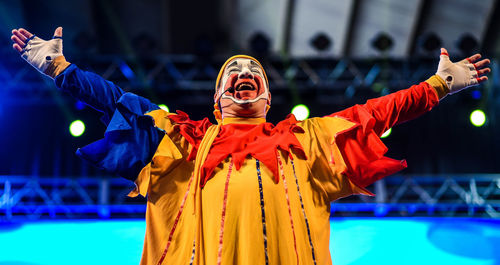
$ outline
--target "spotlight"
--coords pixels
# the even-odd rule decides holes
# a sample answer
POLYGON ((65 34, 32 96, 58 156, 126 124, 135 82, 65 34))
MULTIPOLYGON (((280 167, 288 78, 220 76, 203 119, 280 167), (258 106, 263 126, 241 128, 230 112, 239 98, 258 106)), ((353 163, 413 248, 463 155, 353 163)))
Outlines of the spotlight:
POLYGON ((382 134, 380 138, 386 138, 391 134, 392 130, 392 128, 389 128, 387 131, 382 134))
POLYGON ((481 99, 482 95, 481 91, 477 90, 473 90, 471 93, 472 98, 476 100, 477 100, 481 99))
POLYGON ((468 33, 466 33, 460 37, 457 43, 457 46, 463 54, 473 54, 476 49, 477 51, 478 45, 479 47, 478 42, 474 36, 468 33))
POLYGON ((309 116, 309 110, 307 106, 303 104, 300 104, 293 107, 291 113, 294 114, 297 120, 304 120, 308 118, 309 116))
POLYGON ((268 54, 270 49, 270 41, 269 39, 264 33, 260 32, 256 32, 250 37, 249 42, 249 46, 251 50, 260 56, 263 56, 268 54))
POLYGON ((420 46, 421 46, 423 50, 429 53, 435 51, 441 47, 442 47, 442 42, 440 38, 433 32, 431 32, 423 36, 420 42, 420 46))
POLYGON ((75 103, 75 108, 78 110, 83 110, 86 106, 87 105, 83 102, 79 100, 78 99, 75 103))
POLYGON ((122 61, 119 66, 119 68, 124 76, 130 81, 134 80, 135 79, 135 75, 132 69, 123 61, 122 61))
POLYGON ((76 120, 72 122, 69 127, 70 134, 74 137, 78 137, 82 135, 84 133, 85 129, 85 124, 80 120, 76 120))
POLYGON ((480 127, 484 125, 486 121, 486 117, 485 113, 481 110, 477 109, 478 110, 474 110, 470 115, 470 122, 476 127, 480 127))
POLYGON ((331 47, 332 43, 332 42, 328 36, 324 33, 320 32, 321 33, 317 33, 311 40, 310 43, 316 50, 320 52, 328 50, 331 47))
POLYGON ((161 104, 157 106, 161 108, 159 109, 162 109, 166 111, 166 112, 170 112, 169 111, 168 105, 167 107, 165 104, 161 104))
POLYGON ((387 51, 392 48, 392 47, 394 43, 391 36, 384 32, 381 32, 372 40, 371 45, 377 50, 381 52, 383 52, 387 51))

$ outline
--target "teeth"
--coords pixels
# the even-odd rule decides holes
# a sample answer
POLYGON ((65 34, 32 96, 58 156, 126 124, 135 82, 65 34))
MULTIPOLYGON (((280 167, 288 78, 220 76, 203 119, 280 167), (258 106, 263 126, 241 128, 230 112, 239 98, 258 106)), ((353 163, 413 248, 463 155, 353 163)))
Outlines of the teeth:
POLYGON ((251 85, 246 83, 242 83, 244 84, 240 84, 237 88, 237 91, 244 90, 254 90, 254 87, 251 85))

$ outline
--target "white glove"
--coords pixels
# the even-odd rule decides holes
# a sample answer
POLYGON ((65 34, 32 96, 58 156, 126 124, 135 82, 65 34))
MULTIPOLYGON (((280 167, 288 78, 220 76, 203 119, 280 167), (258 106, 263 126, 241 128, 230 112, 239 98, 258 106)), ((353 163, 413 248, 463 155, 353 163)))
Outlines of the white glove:
POLYGON ((54 36, 53 39, 47 41, 37 37, 33 34, 23 28, 17 29, 13 29, 11 39, 13 42, 13 49, 19 52, 22 58, 24 59, 35 68, 42 73, 47 75, 47 69, 53 60, 63 55, 62 34, 62 27, 58 27, 54 32, 54 36))
POLYGON ((450 94, 455 93, 465 88, 476 85, 481 82, 487 80, 487 76, 480 77, 480 75, 490 72, 489 68, 482 69, 481 68, 489 63, 489 60, 485 59, 475 64, 474 62, 482 56, 478 54, 462 60, 454 64, 450 59, 447 50, 441 47, 441 52, 440 59, 436 75, 440 76, 446 83, 450 90, 450 94))
POLYGON ((34 35, 29 39, 27 41, 26 46, 22 49, 21 55, 25 60, 39 71, 44 74, 47 67, 51 64, 52 60, 58 57, 63 55, 62 52, 63 50, 62 37, 55 37, 52 39, 47 41, 37 37, 34 35))

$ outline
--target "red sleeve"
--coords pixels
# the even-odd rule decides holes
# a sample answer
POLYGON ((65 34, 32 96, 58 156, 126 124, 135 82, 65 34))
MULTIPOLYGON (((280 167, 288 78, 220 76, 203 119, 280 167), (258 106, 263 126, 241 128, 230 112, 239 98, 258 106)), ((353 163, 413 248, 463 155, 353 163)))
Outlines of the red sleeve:
POLYGON ((384 177, 395 173, 403 169, 407 166, 405 160, 395 160, 384 156, 388 149, 380 139, 379 136, 394 125, 410 120, 432 109, 439 101, 437 94, 432 86, 425 82, 422 82, 407 89, 378 98, 369 100, 364 105, 357 105, 342 111, 329 115, 344 118, 357 124, 351 129, 336 135, 335 141, 342 155, 347 168, 343 173, 355 184, 360 187, 365 187, 384 177))
POLYGON ((356 105, 350 108, 332 114, 327 116, 337 116, 345 118, 353 122, 360 123, 364 129, 372 129, 379 136, 393 126, 415 118, 429 111, 439 103, 439 98, 434 88, 426 82, 422 82, 407 89, 403 90, 381 97, 368 100, 364 105, 356 105))

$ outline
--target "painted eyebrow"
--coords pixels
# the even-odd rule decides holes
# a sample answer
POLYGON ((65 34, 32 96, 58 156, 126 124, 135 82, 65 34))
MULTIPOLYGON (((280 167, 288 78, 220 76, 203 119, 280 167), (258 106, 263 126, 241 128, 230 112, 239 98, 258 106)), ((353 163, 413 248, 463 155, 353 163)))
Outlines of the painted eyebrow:
POLYGON ((229 68, 234 66, 235 67, 238 65, 236 61, 235 61, 231 63, 226 67, 229 68))
POLYGON ((250 61, 250 64, 253 66, 259 67, 260 69, 260 65, 257 63, 253 61, 250 61))

